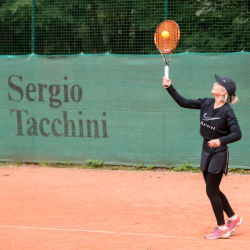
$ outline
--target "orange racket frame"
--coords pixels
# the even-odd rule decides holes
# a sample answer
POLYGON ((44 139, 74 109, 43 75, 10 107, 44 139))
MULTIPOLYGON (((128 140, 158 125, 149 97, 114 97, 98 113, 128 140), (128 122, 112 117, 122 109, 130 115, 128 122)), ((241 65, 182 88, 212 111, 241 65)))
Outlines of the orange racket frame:
POLYGON ((180 36, 180 31, 179 27, 177 23, 171 20, 166 20, 158 25, 155 31, 154 37, 154 41, 157 48, 161 54, 164 60, 165 66, 165 78, 169 79, 169 62, 172 54, 176 48, 179 42, 180 36), (169 32, 169 36, 165 39, 162 35, 163 30, 169 32), (164 55, 169 54, 168 60, 167 61, 164 55))

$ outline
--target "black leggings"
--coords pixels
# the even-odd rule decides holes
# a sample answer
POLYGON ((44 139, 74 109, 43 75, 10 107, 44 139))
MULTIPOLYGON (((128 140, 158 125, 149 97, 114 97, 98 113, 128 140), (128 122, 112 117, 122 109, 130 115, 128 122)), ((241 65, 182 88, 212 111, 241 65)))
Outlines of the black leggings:
POLYGON ((219 174, 215 174, 205 171, 204 170, 203 174, 206 184, 206 192, 211 202, 212 207, 217 221, 217 225, 224 225, 225 223, 223 211, 224 210, 228 217, 232 217, 235 214, 232 209, 225 195, 220 191, 219 186, 221 182, 223 176, 223 172, 222 170, 219 174))

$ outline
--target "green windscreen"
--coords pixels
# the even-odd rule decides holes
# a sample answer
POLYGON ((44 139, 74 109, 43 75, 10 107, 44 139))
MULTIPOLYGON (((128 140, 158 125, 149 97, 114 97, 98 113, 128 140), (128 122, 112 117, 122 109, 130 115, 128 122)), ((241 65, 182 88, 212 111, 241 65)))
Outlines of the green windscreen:
MULTIPOLYGON (((64 161, 85 162, 89 159, 100 160, 110 164, 139 164, 159 166, 166 166, 184 163, 188 161, 193 164, 199 165, 202 143, 202 139, 199 133, 199 110, 189 110, 180 108, 161 85, 164 68, 162 56, 141 56, 87 55, 51 57, 29 56, 5 57, 0 58, 1 71, 0 100, 1 123, 0 128, 0 160, 31 161, 41 162, 48 161, 64 161)), ((232 77, 237 83, 237 93, 241 101, 233 106, 241 128, 243 136, 241 141, 229 145, 230 157, 230 166, 249 168, 250 143, 248 139, 250 135, 248 121, 250 112, 249 107, 249 62, 250 54, 245 52, 228 54, 200 54, 186 53, 173 55, 170 65, 170 75, 173 84, 180 94, 187 98, 199 98, 212 97, 211 90, 212 86, 215 81, 214 74, 232 77)))
POLYGON ((157 26, 165 20, 174 20, 180 27, 180 41, 170 61, 170 77, 174 86, 184 97, 195 98, 212 97, 211 90, 215 74, 232 78, 236 81, 240 102, 233 106, 241 128, 243 136, 239 142, 230 145, 230 166, 249 168, 250 164, 248 117, 249 117, 249 62, 250 40, 249 35, 250 21, 249 0, 227 0, 219 1, 197 0, 58 0, 1 0, 0 5, 0 64, 1 68, 0 87, 0 113, 1 117, 0 130, 0 161, 62 161, 86 162, 87 159, 100 160, 112 164, 140 164, 160 166, 166 166, 189 162, 199 165, 202 140, 199 134, 199 111, 180 109, 161 85, 164 71, 164 63, 154 43, 154 33, 157 26))

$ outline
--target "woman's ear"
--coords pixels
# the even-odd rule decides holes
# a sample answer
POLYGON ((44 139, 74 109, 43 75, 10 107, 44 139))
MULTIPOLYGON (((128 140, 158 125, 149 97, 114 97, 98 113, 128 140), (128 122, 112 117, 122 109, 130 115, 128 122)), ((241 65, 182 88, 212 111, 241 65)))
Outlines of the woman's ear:
POLYGON ((223 87, 221 93, 224 97, 225 94, 227 94, 227 90, 224 88, 223 87))

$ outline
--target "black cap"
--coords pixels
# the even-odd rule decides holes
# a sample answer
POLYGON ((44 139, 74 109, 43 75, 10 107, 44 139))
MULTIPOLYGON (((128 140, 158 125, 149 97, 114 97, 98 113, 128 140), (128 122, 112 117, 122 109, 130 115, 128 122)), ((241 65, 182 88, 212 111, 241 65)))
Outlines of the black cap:
POLYGON ((217 82, 223 86, 224 86, 227 91, 229 96, 235 95, 236 89, 236 85, 234 81, 232 79, 224 77, 220 78, 219 76, 215 74, 216 75, 214 75, 217 82))

